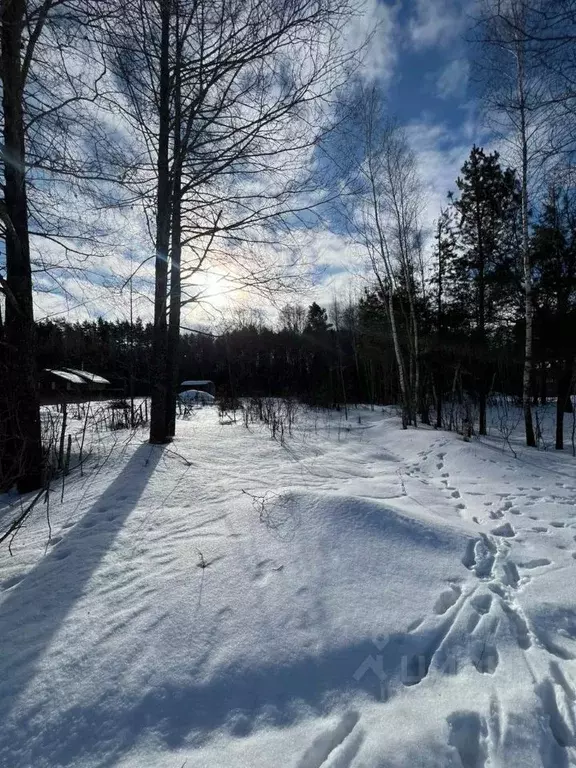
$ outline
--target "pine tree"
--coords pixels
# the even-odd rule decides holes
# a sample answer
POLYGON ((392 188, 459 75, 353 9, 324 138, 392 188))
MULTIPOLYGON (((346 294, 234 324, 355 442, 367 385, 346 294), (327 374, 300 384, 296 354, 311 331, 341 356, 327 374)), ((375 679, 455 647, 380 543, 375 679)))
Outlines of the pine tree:
POLYGON ((518 251, 515 246, 521 200, 518 182, 512 168, 502 169, 497 151, 487 155, 482 148, 474 146, 468 159, 464 164, 456 183, 460 194, 453 204, 457 214, 460 251, 452 261, 451 272, 454 294, 470 308, 469 315, 472 331, 472 338, 479 364, 475 377, 479 404, 479 434, 486 434, 486 403, 490 372, 486 365, 488 336, 506 303, 502 298, 508 295, 513 279, 518 251))
POLYGON ((321 334, 326 332, 331 328, 331 324, 328 321, 327 311, 315 302, 313 302, 309 307, 306 320, 305 332, 309 334, 321 334))
POLYGON ((445 387, 445 351, 446 315, 445 297, 448 267, 456 261, 457 247, 453 210, 450 206, 442 210, 436 226, 435 243, 433 255, 434 263, 434 273, 431 280, 433 287, 432 299, 434 304, 431 314, 435 327, 435 339, 431 349, 433 353, 429 362, 432 369, 436 407, 436 428, 442 428, 442 417, 443 395, 445 387))
POLYGON ((535 228, 531 243, 535 277, 535 343, 541 362, 543 380, 542 384, 544 391, 547 383, 547 373, 550 366, 556 380, 556 449, 561 450, 564 444, 563 429, 563 414, 572 410, 570 397, 573 386, 574 348, 574 337, 576 330, 576 213, 573 202, 568 195, 552 188, 538 224, 535 228))

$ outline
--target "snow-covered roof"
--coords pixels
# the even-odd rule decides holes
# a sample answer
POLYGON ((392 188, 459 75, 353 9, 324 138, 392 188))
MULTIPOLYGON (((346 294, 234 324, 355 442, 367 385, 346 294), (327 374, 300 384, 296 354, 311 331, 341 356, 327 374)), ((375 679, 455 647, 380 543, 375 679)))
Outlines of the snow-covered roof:
POLYGON ((108 380, 98 375, 87 371, 75 369, 67 368, 66 370, 74 374, 79 376, 83 379, 90 382, 100 384, 111 384, 108 380))
POLYGON ((203 385, 212 384, 214 383, 210 380, 188 380, 181 382, 180 386, 192 386, 203 385))
POLYGON ((52 374, 69 382, 76 384, 85 384, 87 381, 75 373, 66 370, 46 369, 47 372, 52 374))

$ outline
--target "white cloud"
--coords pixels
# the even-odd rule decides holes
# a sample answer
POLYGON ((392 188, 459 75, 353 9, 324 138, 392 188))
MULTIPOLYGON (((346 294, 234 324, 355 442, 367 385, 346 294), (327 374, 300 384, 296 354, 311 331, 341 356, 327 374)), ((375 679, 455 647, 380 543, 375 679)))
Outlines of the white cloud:
POLYGON ((465 24, 464 3, 457 0, 415 0, 415 12, 409 24, 409 33, 411 42, 416 49, 423 49, 435 46, 446 46, 461 35, 465 24))
POLYGON ((349 21, 346 36, 350 48, 357 48, 365 44, 363 55, 363 63, 361 73, 364 78, 369 80, 377 79, 385 83, 389 81, 393 75, 397 59, 398 49, 397 45, 399 38, 398 7, 386 4, 378 0, 364 0, 363 6, 358 14, 349 21))
POLYGON ((465 58, 458 58, 450 62, 441 72, 436 84, 437 95, 442 99, 457 98, 461 99, 465 97, 467 90, 470 68, 469 61, 465 58))
POLYGON ((471 149, 471 145, 466 136, 454 136, 454 132, 444 124, 422 120, 410 123, 406 128, 408 140, 416 154, 422 181, 425 191, 425 204, 422 223, 426 232, 431 235, 435 221, 439 215, 441 208, 446 206, 446 198, 448 191, 455 189, 455 181, 460 172, 461 167, 471 149))

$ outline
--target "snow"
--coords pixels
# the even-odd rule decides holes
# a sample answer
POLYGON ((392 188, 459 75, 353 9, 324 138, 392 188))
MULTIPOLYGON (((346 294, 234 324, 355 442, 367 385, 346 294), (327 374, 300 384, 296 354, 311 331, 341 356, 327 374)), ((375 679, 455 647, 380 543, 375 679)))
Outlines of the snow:
MULTIPOLYGON (((576 481, 570 452, 528 451, 514 435, 465 442, 458 435, 425 428, 403 431, 393 410, 351 409, 349 422, 341 414, 301 413, 291 437, 274 441, 263 426, 221 422, 215 409, 200 409, 178 423, 178 437, 171 446, 148 446, 143 432, 112 445, 84 475, 69 477, 61 505, 59 487, 50 503, 51 540, 42 506, 13 544, 14 556, 0 552, 0 765, 12 768, 64 766, 138 768, 270 768, 531 767, 576 765, 576 481)), ((6 497, 0 524, 11 518, 14 497, 6 497)))
POLYGON ((101 376, 87 371, 69 368, 66 370, 80 377, 80 379, 94 383, 109 385, 110 381, 101 376))
POLYGON ((69 382, 76 384, 85 384, 86 382, 84 378, 77 373, 67 370, 45 369, 50 373, 69 382))

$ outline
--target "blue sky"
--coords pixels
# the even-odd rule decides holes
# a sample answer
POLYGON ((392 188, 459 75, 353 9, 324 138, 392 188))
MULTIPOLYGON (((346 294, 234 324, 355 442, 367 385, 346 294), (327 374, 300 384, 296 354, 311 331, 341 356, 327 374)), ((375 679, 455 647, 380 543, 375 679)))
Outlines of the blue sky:
MULTIPOLYGON (((405 0, 401 4, 383 3, 389 10, 391 28, 388 34, 394 45, 394 61, 387 75, 389 107, 400 123, 408 127, 417 126, 422 138, 428 129, 428 139, 422 147, 414 146, 415 150, 437 151, 440 156, 444 155, 451 171, 454 166, 454 150, 460 151, 485 137, 477 112, 474 96, 474 86, 470 76, 472 67, 470 56, 472 52, 468 39, 475 19, 472 0, 405 0)), ((439 180, 439 193, 444 177, 439 180)))
MULTIPOLYGON (((423 225, 430 231, 449 190, 454 189, 456 177, 473 143, 483 144, 486 137, 478 118, 470 74, 470 50, 466 38, 473 21, 473 0, 358 0, 363 13, 350 21, 349 37, 351 46, 359 44, 367 33, 374 32, 366 58, 364 76, 369 81, 378 80, 386 93, 389 112, 404 128, 418 159, 426 197, 423 225)), ((308 293, 301 295, 302 304, 316 299, 326 304, 337 295, 346 297, 352 289, 358 290, 358 269, 344 235, 334 223, 327 221, 325 227, 319 227, 313 242, 305 244, 317 261, 316 280, 308 293)), ((123 313, 122 302, 102 290, 102 281, 93 281, 76 287, 70 282, 67 286, 74 296, 78 293, 80 310, 77 317, 96 316, 113 317, 123 313)), ((69 313, 75 302, 57 288, 35 296, 38 317, 61 312, 76 319, 76 313, 69 313)), ((108 258, 98 260, 102 271, 127 276, 132 269, 126 259, 110 252, 108 258)), ((152 304, 143 293, 141 305, 136 311, 146 317, 152 304)), ((202 322, 201 314, 191 314, 186 323, 192 325, 202 322)))
MULTIPOLYGON (((449 190, 455 190, 455 180, 473 144, 490 145, 492 141, 483 126, 477 107, 471 75, 473 50, 469 41, 471 28, 474 24, 474 0, 402 0, 398 2, 367 0, 365 6, 368 16, 379 19, 380 24, 367 57, 366 78, 378 81, 386 97, 386 105, 390 116, 404 128, 410 143, 417 156, 425 194, 422 222, 430 244, 433 225, 449 190)), ((315 298, 326 305, 337 295, 346 295, 352 282, 357 290, 363 283, 346 247, 338 248, 337 237, 338 227, 333 224, 332 231, 320 253, 320 264, 325 268, 317 282, 315 298)))

